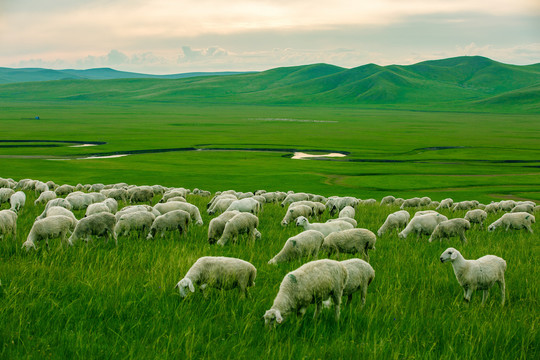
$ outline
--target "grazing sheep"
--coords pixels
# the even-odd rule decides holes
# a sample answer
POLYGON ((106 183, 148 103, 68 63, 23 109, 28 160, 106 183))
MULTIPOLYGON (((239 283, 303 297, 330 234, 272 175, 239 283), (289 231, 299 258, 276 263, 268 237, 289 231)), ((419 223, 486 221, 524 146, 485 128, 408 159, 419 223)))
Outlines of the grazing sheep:
POLYGON ((307 256, 312 256, 317 259, 319 250, 324 240, 324 235, 318 231, 314 230, 308 230, 288 239, 279 253, 269 260, 268 264, 275 264, 292 261, 307 256))
POLYGON ((470 223, 468 220, 459 218, 452 219, 440 222, 435 228, 429 239, 429 243, 436 239, 449 238, 455 236, 459 236, 462 242, 465 243, 467 242, 465 235, 466 230, 470 229, 470 223))
POLYGON ((171 201, 166 203, 156 204, 154 207, 155 210, 159 211, 160 214, 164 214, 167 212, 175 210, 182 210, 186 211, 190 214, 192 219, 197 226, 203 226, 203 221, 199 209, 193 204, 175 201, 171 201))
POLYGON ((101 212, 81 219, 76 225, 72 235, 68 240, 69 244, 72 245, 81 238, 88 242, 92 236, 103 236, 107 235, 107 242, 112 235, 117 245, 117 238, 114 229, 116 222, 115 215, 105 212, 101 212))
POLYGON ((534 205, 523 203, 525 204, 517 204, 511 211, 511 213, 522 212, 526 212, 532 214, 534 213, 534 205))
POLYGON ((46 191, 49 191, 49 187, 44 183, 40 181, 36 181, 34 189, 35 191, 35 195, 38 196, 42 193, 46 191))
POLYGON ((500 201, 499 204, 499 210, 506 212, 508 212, 510 211, 517 205, 515 201, 513 200, 507 200, 503 201, 500 201))
POLYGON ((172 201, 188 202, 187 201, 184 197, 178 196, 174 196, 176 197, 170 197, 167 201, 167 202, 172 201))
POLYGON ((21 208, 24 207, 26 201, 26 197, 25 193, 21 191, 17 191, 17 192, 10 196, 10 203, 11 205, 10 210, 14 211, 14 212, 18 213, 21 208))
POLYGON ((405 210, 401 210, 388 215, 384 223, 379 229, 377 233, 379 237, 388 231, 394 229, 398 230, 403 227, 406 227, 408 222, 410 218, 410 214, 405 210))
POLYGON ((422 197, 420 200, 420 206, 429 206, 432 202, 432 201, 429 197, 425 196, 427 197, 422 197))
POLYGON ((107 205, 103 203, 96 203, 88 206, 85 213, 85 216, 87 216, 98 213, 103 212, 108 212, 112 213, 107 205))
POLYGON ((186 233, 191 222, 191 218, 189 213, 183 210, 175 210, 166 213, 155 218, 151 226, 148 234, 147 239, 152 239, 158 233, 160 233, 162 238, 163 238, 166 231, 174 231, 178 230, 181 235, 186 233))
POLYGON ((95 202, 93 197, 89 194, 82 193, 76 192, 74 192, 69 194, 66 198, 67 201, 71 204, 72 208, 72 210, 81 210, 85 209, 91 204, 95 202))
POLYGON ((452 211, 463 210, 469 210, 474 209, 474 208, 479 206, 479 202, 475 200, 471 201, 462 201, 454 204, 452 211))
POLYGON ((308 306, 313 303, 317 304, 314 316, 315 319, 318 315, 322 305, 322 301, 331 297, 334 303, 335 319, 338 322, 340 315, 340 308, 343 291, 348 279, 348 272, 345 266, 341 263, 334 260, 325 259, 308 262, 297 269, 287 274, 282 281, 277 295, 271 308, 264 313, 265 325, 281 324, 285 318, 292 312, 296 312, 300 315, 304 315, 308 306))
POLYGON ((9 202, 10 197, 16 192, 10 188, 0 188, 0 205, 4 203, 9 202))
POLYGON ((34 205, 36 205, 46 203, 51 200, 56 198, 57 196, 55 192, 53 191, 48 190, 41 193, 38 198, 34 201, 34 205))
POLYGON ((257 270, 251 263, 237 258, 204 256, 198 259, 188 271, 184 277, 179 281, 175 287, 179 289, 180 296, 183 298, 187 296, 188 290, 195 293, 195 286, 198 286, 203 294, 207 287, 212 287, 218 289, 228 290, 238 288, 240 293, 243 293, 245 297, 249 297, 248 288, 254 286, 257 270))
POLYGON ((185 199, 188 193, 187 193, 186 189, 175 189, 171 191, 165 193, 162 198, 162 199, 158 202, 163 203, 167 202, 170 198, 177 197, 181 197, 185 199))
POLYGON ((216 193, 216 195, 209 201, 207 205, 206 204, 207 209, 210 209, 215 203, 216 202, 221 199, 227 199, 236 200, 238 199, 236 195, 236 193, 219 193, 221 194, 216 193))
POLYGON ((487 212, 481 209, 473 209, 475 210, 471 210, 466 213, 464 218, 470 222, 472 225, 472 223, 476 223, 480 224, 481 227, 483 227, 483 222, 486 220, 487 216, 487 212))
POLYGON ((347 196, 348 197, 333 197, 328 199, 326 203, 326 207, 329 211, 330 215, 335 215, 335 214, 340 212, 341 210, 347 206, 351 206, 351 207, 355 208, 359 205, 360 200, 356 198, 347 196))
POLYGON ((436 210, 446 209, 450 210, 453 206, 453 199, 449 198, 444 198, 436 208, 436 210))
POLYGON ((380 203, 380 206, 385 205, 393 205, 395 201, 396 198, 394 196, 390 195, 383 197, 380 203))
POLYGON ((413 232, 417 232, 417 240, 420 236, 423 233, 430 235, 432 234, 435 228, 440 222, 448 220, 446 216, 439 214, 426 214, 422 215, 413 217, 406 227, 398 235, 399 238, 404 239, 408 236, 409 233, 413 232))
POLYGON ((313 209, 310 207, 306 205, 295 205, 295 203, 294 203, 289 206, 289 207, 284 217, 281 222, 281 226, 286 227, 291 221, 295 221, 299 216, 303 216, 309 218, 313 215, 313 209))
MULTIPOLYGON (((370 283, 374 280, 375 272, 371 265, 367 262, 360 259, 355 258, 342 261, 341 262, 346 268, 348 272, 348 278, 343 291, 343 296, 347 296, 347 305, 352 301, 352 297, 355 292, 360 291, 361 299, 361 305, 364 306, 366 301, 367 290, 370 283)), ((325 307, 329 307, 332 303, 331 299, 324 302, 325 307)))
POLYGON ((535 217, 527 212, 520 212, 516 213, 507 213, 493 223, 488 226, 488 231, 493 232, 497 227, 503 226, 507 232, 510 229, 515 229, 517 230, 525 228, 531 233, 533 233, 531 226, 532 223, 535 223, 535 217))
POLYGON ((113 200, 127 202, 128 198, 128 194, 127 190, 122 188, 118 189, 105 189, 100 192, 108 198, 115 199, 113 200))
POLYGON ((127 206, 123 208, 115 214, 116 221, 118 221, 122 215, 129 213, 137 212, 141 211, 142 212, 151 212, 154 216, 158 216, 162 214, 149 205, 130 205, 132 206, 127 206))
POLYGON ((334 232, 326 236, 322 245, 322 249, 328 253, 331 254, 335 252, 339 255, 341 253, 349 253, 351 254, 362 253, 366 258, 369 262, 369 257, 368 250, 375 249, 376 237, 374 233, 366 229, 352 229, 334 232))
POLYGON ((499 203, 497 202, 493 202, 489 204, 484 208, 484 211, 487 213, 497 213, 495 212, 499 211, 499 203))
POLYGON ((149 186, 141 186, 139 187, 132 188, 128 190, 129 202, 133 204, 134 203, 145 203, 147 202, 151 206, 154 195, 153 189, 149 186))
POLYGON ((301 201, 309 201, 309 195, 306 193, 294 193, 286 196, 284 200, 282 201, 281 206, 282 207, 288 206, 289 205, 294 202, 301 201))
POLYGON ((17 225, 17 217, 18 219, 17 213, 11 210, 0 210, 0 239, 4 239, 4 236, 11 235, 13 239, 16 239, 17 225))
POLYGON ((261 204, 256 200, 252 198, 244 198, 242 199, 233 201, 226 210, 227 211, 237 210, 241 212, 246 212, 251 213, 255 215, 258 215, 261 210, 261 204))
POLYGON ((441 255, 439 260, 443 263, 449 260, 452 264, 456 278, 464 290, 464 299, 468 304, 474 290, 483 290, 482 304, 483 306, 489 294, 489 289, 497 282, 501 291, 501 305, 504 305, 505 299, 505 282, 504 275, 506 268, 506 261, 499 257, 492 255, 487 255, 475 260, 467 260, 461 255, 459 251, 453 248, 447 248, 441 255))
POLYGON ((352 218, 346 217, 339 217, 341 218, 336 218, 327 220, 326 223, 329 223, 339 221, 344 221, 350 223, 353 227, 353 228, 358 226, 356 225, 358 225, 356 220, 352 218))
POLYGON ((78 221, 72 211, 69 210, 60 206, 54 206, 45 210, 43 217, 44 218, 52 216, 61 215, 66 216, 72 219, 72 221, 73 219, 75 226, 78 221))
POLYGON ((312 208, 313 213, 313 217, 314 216, 318 218, 323 214, 326 209, 325 205, 319 202, 315 202, 307 200, 302 200, 304 201, 299 201, 291 203, 289 206, 289 208, 300 205, 306 205, 312 208))
POLYGON ((350 218, 354 219, 355 215, 355 209, 351 206, 345 206, 339 213, 339 218, 350 218))
POLYGON ((408 199, 407 199, 402 203, 400 208, 403 209, 411 207, 417 207, 421 206, 421 199, 417 197, 412 198, 408 199))
POLYGON ((296 226, 302 226, 306 230, 316 230, 321 232, 326 238, 330 233, 343 230, 352 229, 354 226, 350 223, 341 219, 338 221, 329 222, 325 223, 314 223, 310 224, 307 218, 303 216, 301 216, 296 219, 296 226))
POLYGON ((287 195, 286 194, 282 192, 276 191, 277 192, 272 192, 261 194, 265 199, 266 201, 266 203, 277 203, 284 200, 287 195))
POLYGON ((255 239, 261 237, 261 233, 256 228, 259 224, 259 219, 254 215, 250 213, 241 212, 230 219, 226 223, 221 237, 216 243, 222 246, 226 245, 229 240, 237 238, 240 234, 247 233, 250 238, 255 239))
POLYGON ((114 230, 116 237, 122 235, 126 236, 132 231, 134 231, 145 234, 148 233, 156 217, 150 212, 144 212, 135 212, 122 215, 116 224, 114 230))
POLYGON ((60 237, 63 243, 66 238, 67 233, 73 229, 75 225, 72 219, 66 216, 60 215, 56 215, 35 221, 26 240, 23 244, 22 248, 26 248, 27 252, 31 248, 36 249, 36 243, 44 240, 48 249, 48 240, 60 237))
POLYGON ((71 205, 66 199, 61 198, 57 198, 51 200, 47 202, 43 211, 36 219, 41 219, 46 217, 47 210, 50 208, 57 206, 65 208, 68 210, 72 210, 72 206, 71 205))
POLYGON ((65 184, 64 184, 55 189, 55 192, 57 196, 62 196, 67 195, 75 191, 75 187, 71 185, 65 184))
POLYGON ((208 242, 211 244, 215 243, 222 235, 227 221, 236 215, 241 213, 239 211, 236 210, 228 212, 225 212, 210 221, 208 231, 208 242))

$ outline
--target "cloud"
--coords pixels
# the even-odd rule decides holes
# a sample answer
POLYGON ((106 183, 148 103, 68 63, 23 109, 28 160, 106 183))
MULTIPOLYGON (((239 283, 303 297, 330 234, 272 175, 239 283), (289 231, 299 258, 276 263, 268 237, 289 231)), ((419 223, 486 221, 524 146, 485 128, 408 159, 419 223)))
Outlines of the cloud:
POLYGON ((180 54, 178 56, 178 63, 186 62, 190 62, 199 61, 204 59, 215 58, 223 58, 229 56, 230 52, 218 46, 214 46, 206 48, 198 49, 194 49, 190 46, 182 46, 180 54))

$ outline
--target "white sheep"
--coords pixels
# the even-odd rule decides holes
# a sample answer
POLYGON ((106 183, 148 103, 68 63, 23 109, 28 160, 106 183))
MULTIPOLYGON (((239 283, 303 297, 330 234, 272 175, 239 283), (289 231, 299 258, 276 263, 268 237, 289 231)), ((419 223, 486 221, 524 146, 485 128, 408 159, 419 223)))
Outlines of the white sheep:
POLYGON ((44 192, 47 191, 49 191, 49 187, 44 183, 40 181, 36 181, 35 186, 35 195, 38 196, 44 192))
POLYGON ((339 321, 341 300, 348 277, 348 272, 345 266, 341 263, 334 260, 325 259, 308 262, 297 269, 287 274, 282 281, 277 295, 274 300, 272 307, 264 313, 265 325, 281 324, 286 316, 294 312, 304 315, 308 306, 313 303, 317 304, 314 314, 314 319, 318 316, 324 300, 330 297, 334 303, 335 321, 339 321))
POLYGON ((207 209, 210 209, 218 200, 223 199, 227 199, 236 200, 238 199, 236 195, 236 193, 216 193, 213 198, 209 201, 207 205, 206 204, 207 209))
POLYGON ((4 239, 4 236, 11 235, 13 239, 16 239, 17 225, 17 220, 18 216, 14 211, 8 210, 0 210, 0 239, 4 239))
POLYGON ((26 200, 26 196, 24 192, 22 191, 17 191, 17 192, 10 196, 10 210, 14 211, 14 212, 18 213, 21 208, 24 207, 26 200))
POLYGON ((191 216, 193 222, 198 226, 203 226, 203 221, 199 209, 193 204, 176 201, 171 201, 164 203, 159 203, 154 206, 155 210, 159 211, 160 214, 164 214, 167 212, 175 210, 183 210, 188 212, 191 216))
POLYGON ((222 246, 226 245, 229 240, 237 238, 241 234, 247 233, 250 238, 255 239, 261 237, 261 233, 256 229, 259 224, 259 219, 254 214, 241 212, 230 219, 226 223, 221 237, 216 243, 222 246))
POLYGON ((475 260, 467 260, 461 255, 459 251, 453 248, 447 248, 441 255, 439 260, 443 263, 449 260, 452 264, 457 281, 464 288, 464 299, 468 304, 474 290, 483 290, 482 306, 484 304, 489 294, 489 289, 497 282, 501 291, 501 305, 504 305, 505 299, 505 282, 504 275, 506 268, 506 261, 499 257, 492 255, 487 255, 475 260))
POLYGON ((50 200, 55 199, 57 196, 55 192, 53 191, 48 190, 41 193, 38 198, 34 201, 34 205, 36 205, 46 203, 50 200))
POLYGON ((71 185, 65 184, 64 184, 55 189, 55 192, 57 196, 60 196, 67 195, 75 191, 75 187, 71 185))
POLYGON ((120 235, 126 236, 132 231, 134 231, 145 234, 148 233, 156 217, 150 212, 144 211, 129 213, 122 215, 116 224, 114 230, 116 237, 120 235))
POLYGON ((147 239, 152 239, 158 233, 160 233, 162 238, 163 238, 166 231, 174 231, 178 230, 181 235, 186 234, 190 223, 191 223, 191 218, 189 213, 183 210, 175 210, 166 213, 155 218, 151 226, 148 234, 147 239))
POLYGON ((251 213, 255 215, 258 215, 261 210, 261 204, 256 200, 252 198, 244 198, 242 199, 233 201, 226 210, 227 211, 237 210, 241 212, 246 212, 251 213))
POLYGON ((225 212, 210 221, 208 231, 208 242, 211 244, 215 243, 222 235, 227 221, 236 215, 241 213, 239 211, 236 210, 228 212, 225 212))
POLYGON ((48 249, 48 239, 60 238, 64 242, 68 233, 75 227, 73 220, 66 216, 60 215, 56 215, 35 221, 26 240, 23 244, 22 248, 26 248, 27 252, 31 248, 36 249, 36 243, 44 240, 48 249))
POLYGON ((398 230, 403 227, 406 227, 408 222, 410 218, 410 214, 405 210, 401 210, 388 215, 383 225, 379 228, 377 233, 379 237, 385 233, 394 229, 398 230))
POLYGON ((497 227, 503 226, 507 232, 510 229, 515 229, 517 230, 525 228, 531 233, 534 233, 530 224, 535 223, 535 216, 525 212, 518 212, 516 213, 507 213, 493 223, 488 226, 488 231, 493 232, 497 227))
POLYGON ((319 250, 324 240, 324 235, 318 231, 314 230, 307 230, 299 234, 288 239, 279 253, 269 260, 268 264, 276 264, 295 260, 303 257, 310 256, 317 258, 319 250))
POLYGON ((528 204, 529 203, 524 203, 522 204, 517 204, 511 211, 511 213, 522 212, 526 212, 532 214, 534 213, 534 205, 528 204))
POLYGON ((112 213, 109 206, 108 206, 104 203, 96 203, 88 206, 85 213, 85 216, 89 216, 98 213, 103 212, 107 212, 112 213))
POLYGON ((187 189, 175 189, 165 193, 162 198, 162 199, 158 202, 163 203, 167 202, 170 198, 177 197, 181 197, 185 199, 188 193, 186 190, 187 189))
POLYGON ((479 206, 479 202, 475 200, 471 201, 462 201, 454 204, 452 211, 463 210, 469 210, 474 209, 474 208, 479 206))
POLYGON ((65 199, 65 200, 69 202, 72 208, 70 209, 75 210, 81 210, 85 209, 91 204, 95 202, 93 197, 89 194, 77 192, 73 192, 68 195, 65 199))
POLYGON ((188 202, 187 201, 184 197, 178 196, 174 196, 176 197, 172 197, 168 198, 167 202, 172 201, 188 202))
POLYGON ((447 209, 451 209, 453 206, 453 199, 451 198, 444 198, 436 208, 436 210, 447 209))
POLYGON ((341 253, 349 253, 351 254, 362 253, 366 258, 369 262, 369 257, 368 250, 375 250, 376 237, 374 233, 369 230, 357 228, 334 232, 326 236, 322 245, 322 249, 328 253, 331 254, 335 252, 339 255, 341 253))
POLYGON ((350 223, 341 219, 338 221, 329 222, 325 223, 310 223, 306 217, 301 216, 296 219, 296 226, 302 226, 306 230, 316 230, 322 232, 326 236, 333 232, 350 229, 352 229, 354 226, 350 223))
POLYGON ((179 281, 175 287, 179 289, 180 296, 183 298, 187 296, 188 290, 195 293, 195 286, 198 286, 203 293, 207 287, 211 287, 219 289, 228 290, 236 288, 247 297, 249 297, 248 288, 254 286, 257 270, 251 263, 237 258, 204 256, 200 258, 193 264, 184 277, 179 281))
POLYGON ((149 186, 141 186, 139 187, 135 187, 128 190, 129 202, 133 204, 134 203, 149 203, 151 206, 154 195, 154 190, 149 186))
POLYGON ((472 225, 472 223, 476 223, 480 224, 481 228, 483 226, 483 222, 486 220, 487 216, 487 212, 481 209, 473 209, 475 210, 471 210, 466 213, 464 218, 470 222, 472 225))
POLYGON ((80 239, 84 239, 87 243, 91 238, 93 236, 107 236, 107 242, 112 235, 117 245, 117 238, 114 229, 116 222, 115 215, 105 212, 97 213, 81 219, 76 225, 72 235, 68 240, 69 244, 72 245, 80 239))
POLYGON ((149 205, 130 205, 132 206, 127 206, 123 208, 115 214, 116 220, 117 221, 119 220, 122 215, 129 213, 137 212, 141 211, 146 212, 151 212, 154 216, 158 216, 162 214, 149 205))
POLYGON ((10 197, 16 192, 10 188, 0 188, 0 205, 4 203, 9 202, 10 197))
POLYGON ((446 216, 436 213, 438 214, 427 214, 413 217, 406 227, 398 235, 399 238, 404 239, 408 236, 409 233, 413 232, 417 232, 417 240, 423 232, 428 235, 431 235, 435 228, 440 222, 448 220, 446 216))
POLYGON ((309 200, 309 195, 306 193, 295 193, 291 194, 288 194, 282 202, 280 207, 284 207, 289 205, 294 202, 307 200, 308 202, 309 200))
POLYGON ((313 213, 313 217, 314 216, 318 218, 324 213, 326 209, 325 205, 319 202, 317 202, 306 200, 302 200, 304 201, 299 201, 291 203, 288 208, 300 205, 306 205, 312 208, 313 213))
POLYGON ((128 198, 128 194, 126 189, 120 188, 121 189, 116 189, 112 188, 114 189, 107 189, 101 190, 101 193, 107 197, 110 198, 120 201, 127 202, 128 198))
POLYGON ((66 216, 72 219, 75 225, 78 221, 72 211, 60 206, 53 206, 47 209, 46 209, 43 215, 43 219, 44 218, 52 216, 61 215, 66 216))
POLYGON ((326 223, 330 223, 338 221, 344 221, 350 223, 353 227, 353 228, 358 226, 356 225, 358 225, 356 220, 352 218, 346 217, 341 217, 339 218, 328 219, 326 222, 326 223))
POLYGON ((290 204, 284 217, 281 222, 281 226, 286 227, 291 221, 295 221, 299 216, 303 216, 309 218, 313 215, 313 209, 307 205, 294 205, 297 203, 290 204))
POLYGON ((440 222, 437 226, 436 226, 429 239, 429 243, 436 239, 449 238, 455 236, 459 236, 461 241, 465 244, 467 241, 465 235, 466 230, 469 230, 471 226, 469 221, 465 219, 459 218, 455 218, 440 222))
MULTIPOLYGON (((348 278, 343 291, 343 296, 347 296, 347 305, 352 301, 352 297, 355 292, 359 291, 361 296, 361 306, 365 305, 368 287, 375 277, 375 271, 369 263, 361 259, 353 258, 341 262, 346 268, 348 272, 348 278)), ((323 302, 325 307, 329 307, 332 303, 331 299, 323 302)))
POLYGON ((417 197, 412 198, 408 199, 407 199, 403 201, 400 208, 403 209, 411 207, 417 207, 421 206, 421 199, 417 197))
POLYGON ((487 213, 495 213, 499 211, 499 203, 497 202, 493 202, 489 204, 484 208, 484 211, 487 213))
POLYGON ((339 213, 339 218, 350 218, 354 219, 355 215, 355 209, 351 206, 347 205, 349 206, 345 206, 339 213))
POLYGON ((420 199, 420 206, 429 206, 432 202, 432 201, 429 197, 425 196, 420 199))
POLYGON ((394 203, 396 198, 394 196, 390 195, 383 197, 380 203, 380 206, 387 205, 393 205, 394 203))
POLYGON ((329 211, 330 215, 334 215, 339 212, 347 206, 352 206, 350 207, 356 208, 360 202, 360 200, 354 197, 347 196, 345 197, 332 197, 328 199, 326 203, 326 207, 329 211))
POLYGON ((513 200, 504 200, 499 202, 499 210, 506 212, 508 212, 512 210, 515 207, 517 203, 513 200))

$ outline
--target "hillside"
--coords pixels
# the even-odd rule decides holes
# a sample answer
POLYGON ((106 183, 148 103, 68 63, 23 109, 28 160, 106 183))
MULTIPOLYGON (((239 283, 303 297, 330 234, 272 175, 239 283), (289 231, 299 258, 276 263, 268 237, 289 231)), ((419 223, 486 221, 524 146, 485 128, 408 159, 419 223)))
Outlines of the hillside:
POLYGON ((371 106, 408 109, 474 111, 539 111, 540 64, 524 66, 511 65, 476 56, 427 61, 412 65, 402 66, 398 65, 384 66, 369 64, 350 69, 324 64, 277 68, 262 72, 222 76, 201 76, 182 79, 151 79, 129 78, 100 81, 74 78, 64 80, 0 85, 0 94, 3 99, 33 100, 139 101, 220 103, 310 105, 330 104, 371 106))

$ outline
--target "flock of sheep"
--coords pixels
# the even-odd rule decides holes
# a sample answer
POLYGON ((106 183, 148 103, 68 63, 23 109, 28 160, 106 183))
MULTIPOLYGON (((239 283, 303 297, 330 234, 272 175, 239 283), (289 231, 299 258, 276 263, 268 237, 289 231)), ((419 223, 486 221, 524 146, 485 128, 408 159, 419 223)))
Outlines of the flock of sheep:
MULTIPOLYGON (((224 246, 236 240, 242 233, 255 240, 263 235, 257 230, 260 213, 265 203, 279 203, 287 210, 280 224, 285 227, 294 222, 305 230, 286 241, 281 250, 267 263, 276 264, 308 257, 317 258, 319 252, 361 254, 365 260, 355 258, 343 261, 326 259, 310 261, 285 276, 272 306, 264 315, 265 324, 280 323, 293 312, 303 315, 310 304, 316 304, 315 318, 323 306, 334 306, 335 318, 339 319, 341 299, 346 295, 349 301, 357 290, 364 305, 368 287, 376 273, 369 263, 368 251, 375 248, 377 236, 371 230, 358 228, 354 210, 360 205, 377 204, 375 199, 363 200, 352 197, 328 197, 305 193, 259 191, 244 193, 229 190, 216 193, 207 204, 208 215, 220 214, 210 221, 208 228, 208 242, 224 246), (325 212, 336 217, 325 222, 314 222, 325 212)), ((0 211, 0 239, 10 235, 16 238, 18 212, 26 205, 25 191, 34 191, 36 196, 35 206, 44 206, 43 212, 36 219, 23 245, 26 250, 35 249, 41 243, 48 245, 48 240, 58 238, 72 246, 81 239, 88 242, 95 237, 105 237, 107 241, 135 232, 148 239, 162 237, 171 232, 186 233, 192 222, 203 227, 203 221, 198 207, 186 201, 187 195, 212 196, 210 192, 197 189, 167 188, 159 185, 149 186, 137 186, 125 184, 58 185, 53 182, 25 179, 18 181, 0 178, 0 206, 8 202, 11 208, 0 211), (75 218, 73 210, 85 210, 85 216, 80 219, 75 218), (152 201, 156 195, 162 198, 152 207, 152 201), (119 203, 131 204, 119 209, 119 203)), ((412 233, 429 235, 429 241, 456 236, 466 243, 465 233, 473 223, 483 224, 489 212, 505 212, 500 218, 487 227, 490 232, 501 226, 507 229, 525 229, 533 233, 531 225, 535 222, 534 212, 540 207, 531 201, 517 202, 510 200, 484 205, 476 201, 464 201, 455 203, 449 198, 436 203, 427 197, 407 199, 385 196, 379 206, 398 205, 403 209, 390 214, 377 232, 378 237, 395 231, 402 240, 412 233), (464 218, 450 219, 436 211, 441 209, 456 210, 468 210, 464 218), (416 211, 412 218, 406 208, 430 207, 435 210, 416 211)), ((176 286, 182 298, 197 288, 204 292, 207 287, 226 289, 238 288, 247 298, 249 287, 254 286, 257 270, 251 263, 237 258, 204 256, 198 259, 176 286)), ((476 260, 466 260, 455 248, 449 248, 440 255, 441 262, 451 262, 457 279, 464 290, 464 298, 468 303, 474 290, 483 290, 483 304, 490 288, 496 283, 500 285, 502 305, 505 300, 505 259, 489 254, 476 260)))

